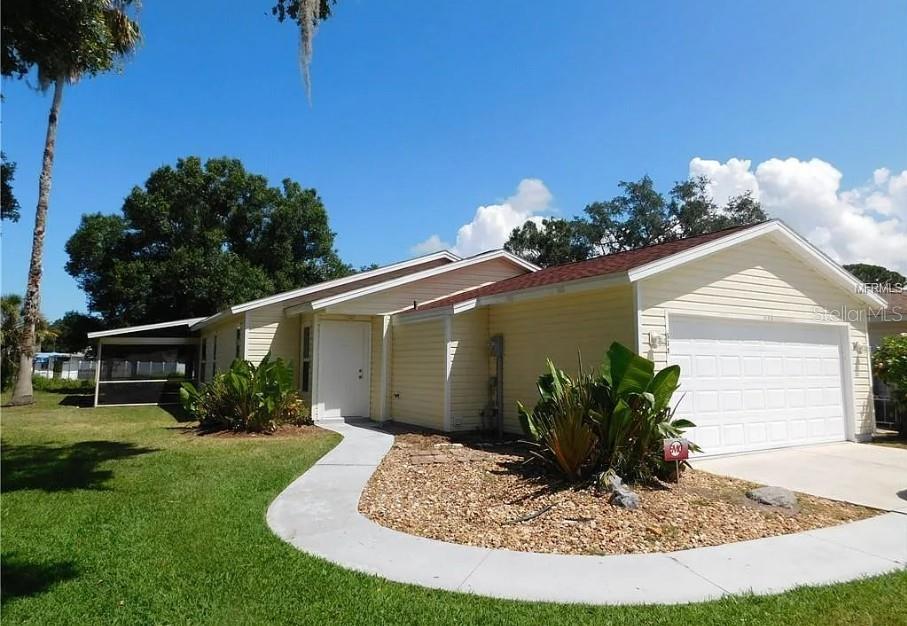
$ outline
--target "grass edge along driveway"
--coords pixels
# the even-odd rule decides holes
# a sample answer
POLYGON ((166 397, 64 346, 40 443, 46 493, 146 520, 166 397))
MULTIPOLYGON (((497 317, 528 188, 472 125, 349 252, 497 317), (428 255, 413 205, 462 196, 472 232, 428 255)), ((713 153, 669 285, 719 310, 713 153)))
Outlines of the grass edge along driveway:
POLYGON ((503 601, 417 588, 347 571, 299 552, 273 535, 265 524, 265 510, 274 496, 339 441, 337 436, 322 430, 300 437, 200 437, 188 433, 166 410, 157 407, 77 408, 78 397, 41 392, 36 406, 2 409, 2 507, 3 624, 199 623, 212 624, 304 623, 371 624, 399 623, 514 624, 677 624, 907 624, 907 572, 823 588, 801 589, 771 597, 736 597, 710 603, 678 606, 596 607, 503 601))

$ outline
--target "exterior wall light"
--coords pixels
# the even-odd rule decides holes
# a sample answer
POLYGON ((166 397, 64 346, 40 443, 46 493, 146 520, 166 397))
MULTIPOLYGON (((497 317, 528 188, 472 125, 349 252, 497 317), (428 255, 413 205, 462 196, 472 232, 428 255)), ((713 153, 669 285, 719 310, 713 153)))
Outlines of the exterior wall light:
POLYGON ((656 332, 649 332, 649 345, 652 349, 656 349, 662 347, 666 347, 668 342, 668 338, 667 334, 663 334, 656 332))

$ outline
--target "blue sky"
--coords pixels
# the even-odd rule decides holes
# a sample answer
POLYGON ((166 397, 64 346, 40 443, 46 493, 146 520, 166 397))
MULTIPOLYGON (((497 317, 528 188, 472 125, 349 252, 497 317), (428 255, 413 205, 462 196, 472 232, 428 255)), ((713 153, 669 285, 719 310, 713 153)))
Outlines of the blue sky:
MULTIPOLYGON (((52 320, 68 309, 85 310, 84 296, 66 273, 64 245, 84 212, 116 212, 132 186, 143 182, 153 169, 187 155, 236 157, 275 183, 286 176, 318 189, 328 209, 342 257, 355 265, 390 262, 442 241, 468 253, 476 246, 493 244, 514 218, 579 213, 586 203, 615 195, 617 181, 650 174, 663 189, 693 171, 714 177, 716 198, 741 189, 755 189, 767 206, 842 261, 872 260, 907 269, 907 227, 907 38, 903 37, 907 8, 904 2, 586 2, 568 3, 341 0, 315 39, 313 105, 308 106, 297 63, 297 35, 292 25, 277 23, 269 14, 270 0, 169 2, 146 1, 139 16, 146 41, 122 73, 83 81, 64 95, 46 243, 43 311, 52 320)), ((49 100, 20 82, 3 81, 2 149, 19 164, 15 189, 24 210, 21 223, 2 225, 2 291, 24 291, 39 168, 49 100)))

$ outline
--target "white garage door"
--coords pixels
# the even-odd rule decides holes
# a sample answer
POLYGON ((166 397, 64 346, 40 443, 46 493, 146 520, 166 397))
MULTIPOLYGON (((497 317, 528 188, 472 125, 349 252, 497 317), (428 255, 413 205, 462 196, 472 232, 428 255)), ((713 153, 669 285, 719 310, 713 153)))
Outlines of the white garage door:
POLYGON ((669 362, 681 366, 681 397, 676 416, 686 417, 698 425, 688 436, 702 447, 704 454, 728 453, 841 440, 845 439, 844 391, 842 381, 840 330, 829 326, 767 322, 741 322, 712 319, 672 316, 670 320, 669 362))

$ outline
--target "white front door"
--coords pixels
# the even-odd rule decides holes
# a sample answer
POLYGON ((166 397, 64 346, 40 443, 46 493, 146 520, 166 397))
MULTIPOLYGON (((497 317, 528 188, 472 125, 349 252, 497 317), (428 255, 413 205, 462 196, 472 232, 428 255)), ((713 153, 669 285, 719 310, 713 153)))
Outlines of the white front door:
POLYGON ((688 437, 702 447, 705 454, 729 453, 841 440, 845 440, 845 390, 842 363, 842 334, 837 326, 773 322, 750 322, 675 316, 670 317, 669 362, 681 366, 678 415, 687 418, 697 424, 688 437))
POLYGON ((369 390, 370 326, 369 322, 345 321, 322 321, 320 325, 317 364, 318 371, 317 386, 318 418, 359 417, 369 417, 369 390))

